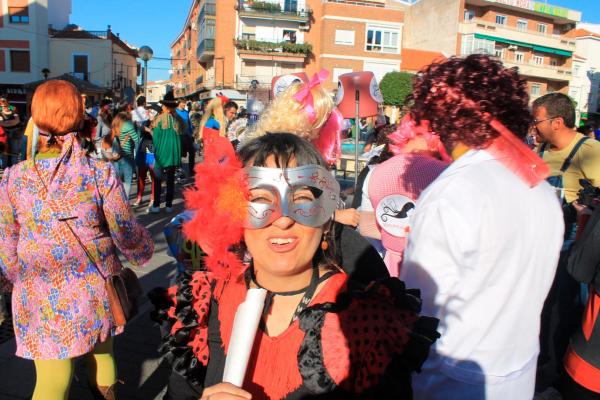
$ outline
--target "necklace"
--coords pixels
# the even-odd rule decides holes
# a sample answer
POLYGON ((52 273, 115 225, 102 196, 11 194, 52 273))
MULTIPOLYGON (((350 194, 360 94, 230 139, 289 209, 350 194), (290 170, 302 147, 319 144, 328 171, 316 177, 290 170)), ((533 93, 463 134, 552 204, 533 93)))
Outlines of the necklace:
POLYGON ((250 281, 259 288, 267 290, 267 294, 260 324, 261 329, 266 333, 267 332, 265 320, 270 310, 274 296, 294 296, 304 293, 293 314, 289 324, 290 326, 309 305, 313 298, 319 284, 323 282, 339 271, 329 271, 319 278, 319 270, 317 266, 313 265, 312 270, 311 280, 308 286, 294 291, 274 292, 263 287, 257 282, 252 263, 246 274, 246 286, 249 287, 250 281))

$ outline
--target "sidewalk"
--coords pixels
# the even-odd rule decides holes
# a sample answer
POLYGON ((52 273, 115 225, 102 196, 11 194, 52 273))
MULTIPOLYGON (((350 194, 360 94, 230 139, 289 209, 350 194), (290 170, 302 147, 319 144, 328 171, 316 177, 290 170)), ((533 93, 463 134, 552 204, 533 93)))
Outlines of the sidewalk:
MULTIPOLYGON (((124 385, 118 385, 117 398, 121 400, 141 400, 162 399, 171 369, 166 363, 161 363, 161 359, 157 351, 160 339, 159 329, 149 318, 151 306, 144 294, 140 313, 126 325, 125 332, 115 338, 115 355, 117 362, 119 380, 124 381, 124 385)), ((146 206, 136 209, 138 220, 151 231, 155 244, 155 252, 149 264, 144 269, 135 269, 145 293, 157 286, 167 287, 175 273, 174 261, 167 253, 167 247, 162 230, 167 222, 183 209, 182 200, 178 198, 174 203, 175 212, 168 214, 163 211, 159 214, 145 214, 146 206)), ((21 400, 30 399, 35 385, 35 372, 33 362, 15 356, 15 341, 14 338, 0 345, 0 400, 21 400)), ((75 378, 72 383, 69 400, 93 400, 87 381, 85 369, 81 360, 77 360, 75 378)), ((177 186, 176 193, 180 197, 181 186, 177 186)))

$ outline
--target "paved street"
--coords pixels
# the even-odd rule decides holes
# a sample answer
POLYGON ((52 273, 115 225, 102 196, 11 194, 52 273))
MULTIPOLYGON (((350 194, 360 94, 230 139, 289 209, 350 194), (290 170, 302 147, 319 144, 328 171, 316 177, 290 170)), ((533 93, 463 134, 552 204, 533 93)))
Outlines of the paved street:
MULTIPOLYGON (((115 339, 115 354, 117 361, 119 378, 126 383, 117 389, 118 399, 162 399, 169 373, 168 367, 162 363, 157 348, 160 338, 159 328, 149 319, 150 304, 144 296, 140 314, 128 324, 124 333, 115 339)), ((139 219, 152 233, 155 243, 155 252, 150 264, 143 269, 136 270, 141 281, 145 293, 157 286, 167 286, 175 271, 174 263, 171 257, 167 255, 167 247, 162 230, 165 224, 183 208, 181 196, 181 185, 177 185, 178 197, 174 203, 175 212, 168 214, 163 211, 159 214, 146 214, 147 202, 141 207, 135 209, 139 219)), ((15 357, 15 341, 12 339, 0 345, 0 400, 29 399, 33 391, 35 380, 34 362, 15 357)), ((70 400, 92 400, 83 361, 78 360, 75 379, 73 381, 70 393, 70 400)), ((148 199, 148 193, 144 200, 148 199)))

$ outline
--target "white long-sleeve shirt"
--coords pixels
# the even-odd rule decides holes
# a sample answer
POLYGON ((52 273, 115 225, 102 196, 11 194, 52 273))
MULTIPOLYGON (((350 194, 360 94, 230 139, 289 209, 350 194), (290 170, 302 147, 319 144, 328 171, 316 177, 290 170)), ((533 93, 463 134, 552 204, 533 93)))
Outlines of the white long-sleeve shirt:
POLYGON ((533 397, 541 311, 554 277, 564 230, 561 208, 552 188, 544 181, 532 189, 484 150, 470 150, 452 164, 421 194, 414 214, 401 275, 407 286, 421 289, 424 302, 421 314, 439 317, 441 338, 437 341, 421 373, 414 376, 415 399, 444 399, 529 400, 533 397))

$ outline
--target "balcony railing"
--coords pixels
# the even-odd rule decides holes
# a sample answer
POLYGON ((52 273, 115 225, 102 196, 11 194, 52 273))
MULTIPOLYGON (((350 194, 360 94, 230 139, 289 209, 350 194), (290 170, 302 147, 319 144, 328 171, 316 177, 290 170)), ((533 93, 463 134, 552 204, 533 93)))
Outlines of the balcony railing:
POLYGON ((398 10, 402 11, 405 9, 399 6, 391 6, 385 3, 385 1, 381 2, 371 2, 356 0, 322 0, 323 3, 335 3, 356 6, 373 7, 380 8, 384 8, 390 10, 398 10))
POLYGON ((560 46, 574 48, 576 45, 575 41, 567 39, 564 35, 555 34, 548 32, 544 33, 527 29, 519 29, 519 28, 502 24, 493 23, 479 18, 473 18, 464 22, 468 26, 472 24, 478 27, 478 28, 493 32, 496 31, 500 32, 505 30, 510 32, 504 32, 507 33, 511 33, 511 37, 517 40, 515 35, 532 35, 541 39, 546 37, 546 40, 552 40, 554 45, 558 45, 560 46))
POLYGON ((299 10, 296 8, 287 8, 281 9, 280 3, 273 3, 265 1, 257 1, 239 0, 237 7, 241 17, 265 17, 271 19, 282 19, 303 22, 309 22, 311 13, 310 9, 299 10))
POLYGON ((506 67, 518 67, 520 75, 540 77, 552 80, 567 81, 572 78, 572 70, 568 67, 536 64, 532 62, 519 62, 514 60, 500 59, 506 67))
POLYGON ((89 81, 90 75, 90 73, 88 72, 71 72, 70 74, 75 77, 81 80, 85 81, 89 81))
POLYGON ((215 49, 215 39, 203 39, 198 45, 196 54, 198 61, 202 62, 206 61, 212 57, 215 49))
POLYGON ((283 42, 274 42, 254 40, 250 39, 239 38, 235 40, 235 45, 238 50, 244 50, 259 53, 276 53, 297 54, 301 54, 308 56, 312 51, 312 45, 307 43, 299 44, 285 41, 283 42))

